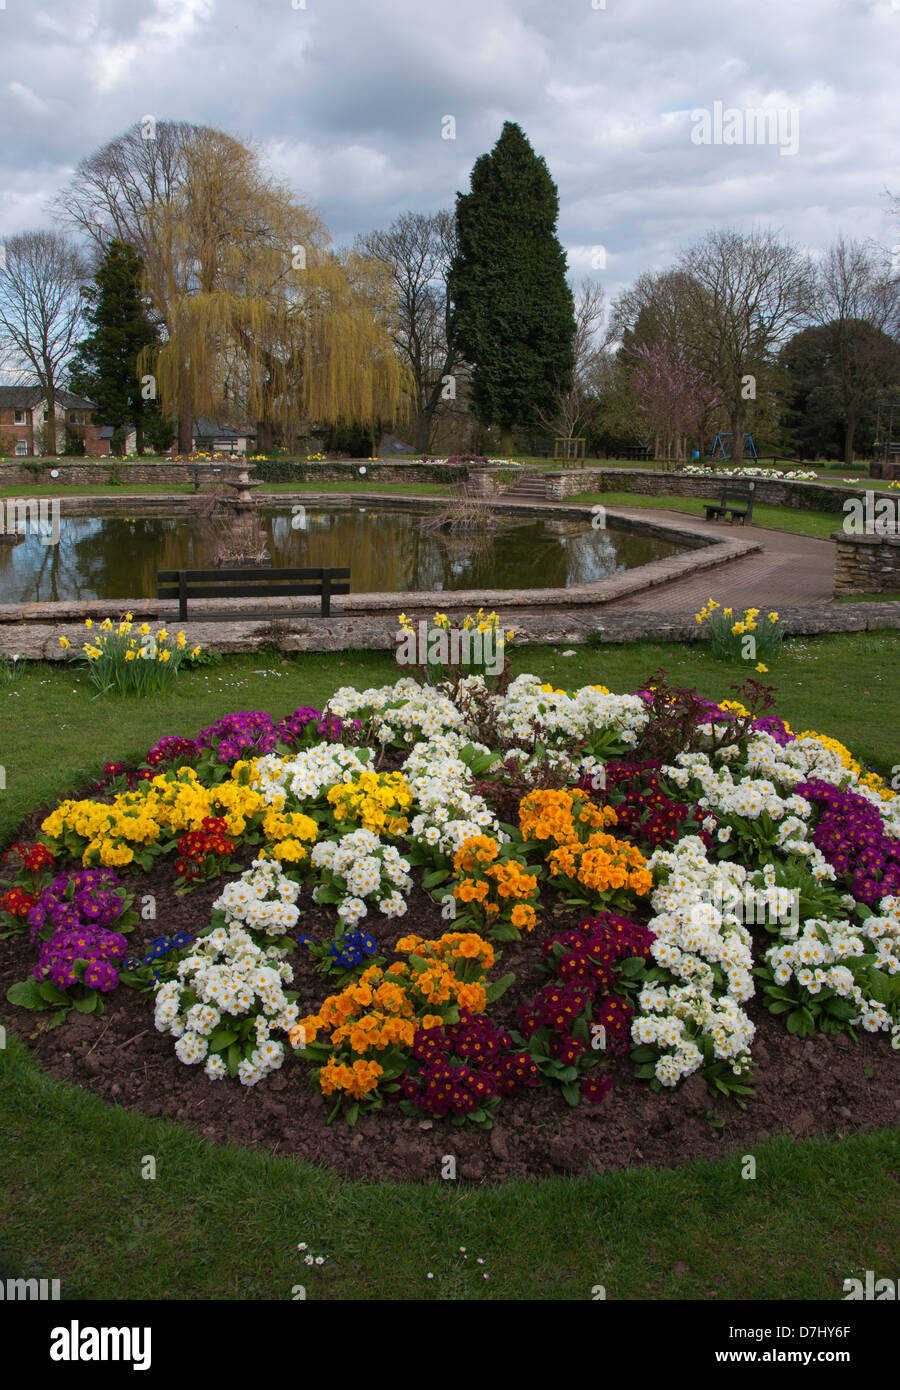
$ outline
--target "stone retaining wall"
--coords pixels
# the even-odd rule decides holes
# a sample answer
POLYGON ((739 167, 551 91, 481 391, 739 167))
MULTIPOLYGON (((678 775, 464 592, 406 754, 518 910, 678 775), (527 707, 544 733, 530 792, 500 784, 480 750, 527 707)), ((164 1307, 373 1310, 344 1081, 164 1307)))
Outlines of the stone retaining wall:
POLYGON ((837 545, 835 568, 834 593, 836 597, 862 593, 877 593, 900 590, 900 535, 861 534, 856 535, 840 531, 831 534, 837 545))
MULTIPOLYGON (((683 474, 630 469, 586 468, 581 470, 546 474, 546 497, 555 501, 582 492, 624 491, 642 495, 705 498, 719 496, 724 483, 732 481, 745 487, 747 480, 718 477, 695 477, 683 474)), ((754 501, 761 504, 785 506, 806 510, 821 510, 840 514, 846 498, 859 498, 860 489, 822 484, 777 480, 755 479, 754 501)))

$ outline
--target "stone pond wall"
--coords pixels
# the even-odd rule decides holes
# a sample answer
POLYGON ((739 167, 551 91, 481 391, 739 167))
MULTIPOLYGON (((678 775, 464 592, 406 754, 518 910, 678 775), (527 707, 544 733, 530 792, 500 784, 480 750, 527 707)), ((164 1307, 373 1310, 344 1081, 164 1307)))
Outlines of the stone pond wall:
POLYGON ((834 588, 835 597, 855 594, 900 591, 900 535, 853 535, 842 531, 831 533, 837 547, 834 588))
MULTIPOLYGON (((192 484, 197 467, 203 482, 213 482, 225 475, 233 474, 236 464, 227 462, 214 465, 192 465, 188 463, 87 462, 61 459, 53 465, 59 476, 51 480, 49 467, 26 468, 20 461, 0 462, 0 487, 22 488, 23 492, 37 483, 53 483, 82 486, 105 486, 115 477, 121 480, 124 490, 131 484, 192 484)), ((250 466, 250 475, 267 482, 316 481, 372 481, 398 484, 447 483, 466 478, 466 468, 422 463, 394 463, 359 461, 341 461, 298 463, 275 460, 250 466)))

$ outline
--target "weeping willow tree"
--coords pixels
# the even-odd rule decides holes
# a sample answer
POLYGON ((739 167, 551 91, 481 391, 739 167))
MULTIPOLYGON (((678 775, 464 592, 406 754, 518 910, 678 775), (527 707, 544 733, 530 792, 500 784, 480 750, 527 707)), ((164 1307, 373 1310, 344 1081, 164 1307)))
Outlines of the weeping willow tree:
POLYGON ((325 225, 284 187, 263 174, 255 152, 217 131, 199 130, 187 147, 185 178, 170 199, 150 209, 144 290, 155 305, 165 306, 166 340, 143 356, 140 370, 154 374, 163 409, 180 418, 179 448, 186 452, 192 415, 240 415, 255 422, 259 450, 271 449, 275 433, 289 438, 302 420, 368 425, 401 414, 408 396, 407 374, 393 350, 388 326, 393 308, 388 268, 354 253, 334 254, 325 225))

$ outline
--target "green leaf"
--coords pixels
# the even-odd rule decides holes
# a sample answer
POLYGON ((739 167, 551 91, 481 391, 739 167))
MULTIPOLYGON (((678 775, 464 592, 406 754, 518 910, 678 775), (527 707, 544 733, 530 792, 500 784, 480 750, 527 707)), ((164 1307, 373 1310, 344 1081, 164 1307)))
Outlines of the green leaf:
POLYGON ((220 1052, 235 1042, 238 1036, 236 1031, 224 1028, 220 1028, 215 1030, 208 1040, 208 1048, 209 1052, 220 1052))
POLYGON ((85 997, 72 1000, 75 1009, 84 1014, 90 1013, 95 1011, 99 1000, 97 993, 93 991, 85 997))
POLYGON ((485 988, 486 999, 488 1003, 493 1002, 501 996, 515 981, 516 977, 513 972, 509 972, 500 979, 487 985, 485 988))
POLYGON ((570 1106, 575 1107, 579 1105, 581 1098, 580 1086, 577 1083, 564 1085, 562 1088, 563 1097, 570 1106))
POLYGON ((233 1078, 237 1077, 239 1065, 241 1060, 241 1050, 236 1042, 229 1045, 226 1055, 226 1065, 230 1076, 233 1078))
POLYGON ((38 982, 32 978, 12 985, 7 991, 6 998, 12 1004, 34 1010, 39 1010, 48 1007, 47 1002, 40 993, 38 982))
POLYGON ((62 1004, 68 1002, 68 996, 49 980, 45 980, 38 983, 38 990, 42 998, 49 1003, 62 1004))
POLYGON ((423 876, 422 881, 422 887, 426 890, 430 889, 446 881, 450 876, 449 871, 445 869, 437 869, 423 876))

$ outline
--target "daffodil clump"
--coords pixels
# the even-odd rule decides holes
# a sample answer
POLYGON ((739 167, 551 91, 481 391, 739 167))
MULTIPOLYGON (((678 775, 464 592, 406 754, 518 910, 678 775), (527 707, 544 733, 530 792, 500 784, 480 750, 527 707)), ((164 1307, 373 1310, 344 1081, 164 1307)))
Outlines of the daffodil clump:
MULTIPOLYGON (((91 679, 101 693, 147 695, 163 691, 174 681, 185 656, 197 657, 201 650, 198 646, 188 652, 185 633, 170 634, 163 626, 154 633, 148 623, 135 625, 132 614, 127 613, 117 626, 108 618, 95 627, 92 619, 84 620, 88 636, 77 659, 85 660, 91 679)), ((60 636, 59 645, 68 651, 72 645, 66 636, 60 636)))
POLYGON ((759 608, 747 607, 739 620, 732 609, 710 598, 707 603, 695 616, 696 623, 708 636, 709 650, 715 658, 725 661, 745 660, 752 663, 758 673, 763 674, 769 670, 765 662, 778 656, 783 643, 783 628, 777 611, 770 611, 763 621, 759 608))

